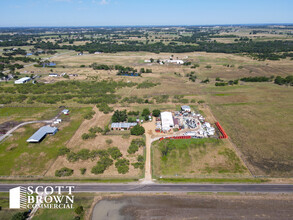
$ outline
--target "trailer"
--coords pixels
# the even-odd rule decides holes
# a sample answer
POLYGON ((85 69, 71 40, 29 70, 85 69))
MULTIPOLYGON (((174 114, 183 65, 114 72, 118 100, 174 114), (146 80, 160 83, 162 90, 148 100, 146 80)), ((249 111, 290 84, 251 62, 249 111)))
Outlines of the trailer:
POLYGON ((215 124, 220 132, 221 134, 221 136, 219 136, 219 139, 227 139, 228 137, 228 136, 222 127, 219 123, 220 122, 216 122, 215 124))

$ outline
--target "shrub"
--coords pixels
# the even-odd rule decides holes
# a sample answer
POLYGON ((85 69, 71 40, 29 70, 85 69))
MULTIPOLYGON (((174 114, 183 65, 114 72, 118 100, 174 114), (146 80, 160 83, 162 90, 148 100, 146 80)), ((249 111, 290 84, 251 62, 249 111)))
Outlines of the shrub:
POLYGON ((128 172, 129 170, 129 160, 125 159, 118 159, 118 160, 115 164, 116 169, 117 167, 118 173, 124 174, 128 172))
POLYGON ((131 144, 128 149, 127 151, 129 154, 133 154, 137 152, 139 148, 139 146, 134 144, 131 144))
POLYGON ((65 147, 62 147, 58 149, 58 156, 62 156, 65 155, 70 152, 70 149, 69 149, 65 147))
POLYGON ((116 147, 110 147, 112 148, 108 148, 107 152, 111 155, 111 157, 115 160, 121 157, 122 155, 121 151, 116 147))
POLYGON ((106 142, 108 145, 112 144, 113 143, 112 139, 107 139, 106 142))
POLYGON ((156 109, 155 108, 152 112, 152 114, 155 118, 156 117, 160 116, 160 112, 161 114, 160 110, 156 109))
POLYGON ((99 107, 99 111, 104 112, 102 113, 107 114, 113 111, 113 108, 109 107, 107 103, 100 103, 102 104, 98 104, 97 107, 98 109, 99 107))
POLYGON ((79 158, 77 154, 73 152, 69 152, 67 155, 67 160, 70 162, 75 162, 79 160, 79 158))
POLYGON ((84 118, 85 119, 90 120, 88 119, 92 119, 95 114, 96 113, 92 110, 93 111, 90 111, 83 116, 84 118))
POLYGON ((75 208, 75 213, 79 215, 83 213, 84 209, 83 210, 83 206, 79 206, 75 208))
POLYGON ((112 118, 112 122, 123 122, 127 120, 127 114, 126 110, 122 111, 116 110, 113 115, 112 118))
POLYGON ((206 102, 204 100, 200 100, 199 99, 198 104, 202 104, 206 102))
POLYGON ((146 109, 143 109, 143 111, 141 115, 142 116, 149 116, 150 114, 150 110, 148 108, 144 108, 146 109))
POLYGON ((106 169, 104 165, 100 163, 96 163, 98 164, 92 168, 91 172, 95 174, 100 174, 104 173, 104 172, 106 169))
POLYGON ((86 171, 86 168, 80 168, 80 171, 82 175, 84 175, 86 171))
POLYGON ((213 67, 211 65, 207 65, 206 64, 205 68, 209 69, 213 67))
POLYGON ((72 175, 74 171, 73 170, 66 167, 61 168, 60 170, 56 170, 55 172, 55 176, 57 177, 70 176, 72 175))
POLYGON ((83 134, 82 135, 82 139, 85 140, 89 139, 89 134, 85 133, 83 134))
POLYGON ((96 132, 101 133, 103 132, 103 129, 99 127, 96 126, 89 129, 90 134, 91 133, 98 133, 96 132))
POLYGON ((145 131, 144 127, 140 126, 141 125, 137 125, 135 126, 130 130, 131 134, 132 135, 136 135, 137 136, 142 135, 146 132, 145 131))

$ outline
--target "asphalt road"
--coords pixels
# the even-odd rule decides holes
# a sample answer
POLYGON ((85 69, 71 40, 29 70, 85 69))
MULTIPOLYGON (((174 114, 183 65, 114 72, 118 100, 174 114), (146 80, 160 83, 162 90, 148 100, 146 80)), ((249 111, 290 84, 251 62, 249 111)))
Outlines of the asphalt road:
POLYGON ((150 184, 146 185, 138 184, 74 184, 70 183, 66 184, 62 183, 58 184, 35 184, 0 184, 0 192, 8 192, 12 188, 19 186, 34 186, 32 187, 41 186, 52 186, 54 189, 54 186, 75 186, 73 191, 78 192, 117 192, 132 193, 163 192, 235 192, 268 193, 293 193, 293 185, 285 184, 150 184))

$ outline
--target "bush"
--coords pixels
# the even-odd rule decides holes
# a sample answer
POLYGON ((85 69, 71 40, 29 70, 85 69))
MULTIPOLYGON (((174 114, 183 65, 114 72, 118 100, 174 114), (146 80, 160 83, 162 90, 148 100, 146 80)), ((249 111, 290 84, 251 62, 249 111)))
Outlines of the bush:
POLYGON ((102 104, 97 104, 97 109, 98 107, 99 111, 104 112, 102 113, 107 114, 113 111, 113 108, 109 107, 107 103, 100 103, 102 104))
POLYGON ((86 172, 86 168, 80 168, 80 171, 83 176, 86 172))
POLYGON ((73 170, 66 167, 61 168, 60 170, 56 170, 55 172, 55 176, 57 177, 70 176, 72 175, 74 171, 73 170))
POLYGON ((137 162, 136 163, 132 163, 133 167, 134 165, 134 168, 138 169, 137 168, 143 169, 144 167, 144 161, 145 163, 144 158, 142 155, 139 155, 137 158, 137 162))
POLYGON ((206 64, 205 68, 209 69, 213 67, 211 65, 207 65, 206 64))
POLYGON ((206 102, 204 100, 200 100, 199 99, 198 104, 202 104, 206 102))
POLYGON ((135 126, 130 130, 131 134, 132 135, 136 135, 137 136, 142 135, 146 132, 145 131, 144 127, 140 126, 141 125, 137 125, 135 126))
POLYGON ((89 134, 85 133, 83 134, 82 135, 82 139, 85 140, 89 139, 89 134))
POLYGON ((116 110, 113 115, 112 118, 112 122, 125 122, 127 119, 127 114, 126 110, 122 111, 116 110))
POLYGON ((112 148, 108 148, 107 152, 111 155, 111 157, 115 160, 121 157, 122 155, 121 151, 116 147, 110 147, 112 148))
POLYGON ((131 144, 128 149, 127 151, 129 154, 133 154, 137 152, 139 148, 139 146, 134 144, 131 144))
POLYGON ((92 119, 95 114, 95 112, 93 110, 87 113, 83 116, 85 120, 86 118, 87 120, 92 119))
POLYGON ((96 132, 101 133, 103 132, 103 129, 99 127, 96 126, 89 129, 90 134, 91 133, 98 133, 96 132))
POLYGON ((92 168, 91 172, 95 174, 100 174, 102 173, 109 167, 113 164, 113 160, 108 157, 109 156, 105 156, 101 157, 100 155, 100 159, 97 163, 97 165, 92 168))
POLYGON ((69 149, 65 147, 62 147, 58 149, 58 156, 62 156, 65 155, 70 152, 70 149, 69 149))
POLYGON ((128 172, 129 170, 129 160, 125 159, 118 159, 118 160, 115 164, 116 169, 117 167, 118 173, 124 174, 128 172))
POLYGON ((12 220, 23 220, 27 219, 27 212, 19 212, 15 214, 14 214, 11 219, 12 220))
POLYGON ((79 206, 75 208, 75 213, 79 215, 83 213, 84 209, 83 210, 83 206, 79 206))
POLYGON ((107 139, 106 142, 108 145, 112 144, 113 143, 112 139, 107 139))
POLYGON ((156 109, 155 108, 152 112, 152 114, 155 118, 156 117, 160 116, 160 112, 161 114, 160 110, 156 109))
POLYGON ((150 114, 150 110, 148 108, 144 108, 146 109, 143 109, 143 111, 141 115, 142 116, 149 116, 150 114))

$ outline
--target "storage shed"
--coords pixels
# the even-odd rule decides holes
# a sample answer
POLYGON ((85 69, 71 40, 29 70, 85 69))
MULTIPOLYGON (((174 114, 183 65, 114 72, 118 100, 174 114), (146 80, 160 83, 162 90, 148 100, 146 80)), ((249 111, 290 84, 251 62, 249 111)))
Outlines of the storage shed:
POLYGON ((51 134, 53 135, 59 130, 55 127, 48 126, 44 126, 42 127, 37 131, 28 139, 27 138, 27 142, 32 143, 37 143, 43 140, 47 134, 51 134))

